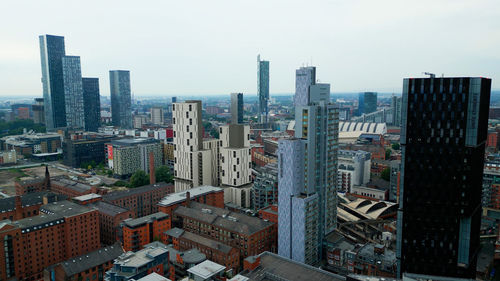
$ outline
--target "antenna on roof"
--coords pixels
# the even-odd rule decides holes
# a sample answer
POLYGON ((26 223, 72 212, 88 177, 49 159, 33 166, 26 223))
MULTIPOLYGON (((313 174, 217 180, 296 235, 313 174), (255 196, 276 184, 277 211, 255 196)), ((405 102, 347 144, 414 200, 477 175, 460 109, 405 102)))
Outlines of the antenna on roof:
POLYGON ((436 75, 433 73, 428 72, 424 72, 421 74, 428 75, 431 77, 429 78, 435 78, 436 75))

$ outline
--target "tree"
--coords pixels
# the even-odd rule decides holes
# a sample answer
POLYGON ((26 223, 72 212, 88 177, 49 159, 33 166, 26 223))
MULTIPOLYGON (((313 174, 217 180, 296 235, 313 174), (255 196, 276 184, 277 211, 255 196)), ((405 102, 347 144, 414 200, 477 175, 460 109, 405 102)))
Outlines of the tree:
POLYGON ((142 170, 139 170, 135 172, 130 179, 130 187, 134 188, 136 187, 143 186, 149 184, 149 178, 147 174, 142 170))
POLYGON ((383 180, 390 181, 390 167, 389 169, 388 167, 384 169, 381 173, 381 177, 383 180))
POLYGON ((392 149, 395 150, 400 150, 400 144, 399 143, 395 143, 393 144, 392 145, 392 149))
POLYGON ((161 166, 156 170, 155 175, 155 177, 157 182, 164 182, 169 183, 173 182, 173 177, 170 172, 170 168, 167 166, 161 166))
POLYGON ((386 160, 390 159, 392 152, 393 151, 389 148, 388 148, 385 153, 385 158, 386 160))

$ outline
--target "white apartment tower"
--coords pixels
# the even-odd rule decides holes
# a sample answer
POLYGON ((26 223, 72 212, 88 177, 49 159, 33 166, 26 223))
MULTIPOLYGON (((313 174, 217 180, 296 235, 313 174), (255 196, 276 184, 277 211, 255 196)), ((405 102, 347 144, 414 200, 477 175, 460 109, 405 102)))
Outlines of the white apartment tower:
POLYGON ((163 125, 164 123, 164 111, 163 107, 158 106, 154 106, 150 108, 151 118, 151 123, 157 125, 163 125))

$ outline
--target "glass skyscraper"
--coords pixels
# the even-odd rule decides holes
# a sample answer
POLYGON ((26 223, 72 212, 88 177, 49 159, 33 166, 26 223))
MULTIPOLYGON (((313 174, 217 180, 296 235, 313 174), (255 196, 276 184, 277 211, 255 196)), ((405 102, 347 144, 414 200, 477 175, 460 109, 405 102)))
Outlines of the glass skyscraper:
POLYGON ((82 78, 83 92, 84 104, 85 126, 85 131, 92 131, 97 132, 101 124, 100 103, 99 81, 98 78, 82 78))
POLYGON ((62 57, 65 57, 65 50, 64 37, 60 36, 46 35, 41 35, 39 38, 42 75, 44 105, 45 117, 45 122, 47 130, 51 130, 55 128, 66 126, 66 117, 65 100, 63 76, 62 57))
POLYGON ((260 55, 258 55, 257 60, 257 89, 258 93, 259 105, 258 111, 261 124, 262 123, 268 123, 268 113, 269 91, 269 61, 260 61, 260 55))
POLYGON ((398 215, 397 242, 398 274, 409 273, 443 276, 455 278, 468 278, 475 279, 477 259, 480 245, 479 236, 481 220, 481 197, 485 144, 487 137, 488 115, 492 79, 482 78, 458 77, 460 78, 432 78, 404 79, 403 88, 401 141, 402 151, 400 195, 398 215))
POLYGON ((66 115, 66 127, 71 128, 85 128, 84 104, 81 72, 80 57, 76 56, 64 56, 62 59, 63 76, 64 86, 64 99, 66 115))
POLYGON ((115 126, 126 129, 131 129, 132 127, 131 97, 130 76, 130 72, 127 70, 110 70, 110 86, 111 100, 112 120, 113 126, 115 126))
POLYGON ((358 115, 367 114, 374 112, 377 110, 377 93, 375 92, 364 92, 359 94, 358 105, 358 115))
POLYGON ((242 124, 243 122, 243 94, 241 93, 231 93, 231 123, 234 124, 242 124))

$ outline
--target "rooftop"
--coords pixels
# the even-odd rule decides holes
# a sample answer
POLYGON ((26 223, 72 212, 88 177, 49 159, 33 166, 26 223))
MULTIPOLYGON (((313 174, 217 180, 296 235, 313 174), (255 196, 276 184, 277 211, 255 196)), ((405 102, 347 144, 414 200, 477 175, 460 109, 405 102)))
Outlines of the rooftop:
MULTIPOLYGON (((35 192, 26 194, 21 196, 21 203, 23 207, 38 205, 43 204, 43 197, 47 197, 49 203, 60 200, 65 200, 68 196, 56 194, 48 191, 42 191, 40 192, 35 192)), ((0 199, 0 213, 12 211, 15 209, 15 196, 11 197, 0 199)))
POLYGON ((90 193, 90 194, 83 195, 81 196, 73 197, 73 201, 74 200, 82 202, 94 199, 102 198, 102 196, 94 193, 90 193))
POLYGON ((126 190, 120 191, 115 191, 107 194, 103 196, 103 200, 106 201, 112 201, 120 199, 139 194, 151 191, 153 190, 171 185, 164 182, 160 182, 158 183, 152 184, 139 187, 135 188, 130 188, 126 190))
POLYGON ((162 212, 158 212, 153 214, 134 219, 128 219, 124 221, 124 224, 132 228, 134 228, 142 225, 156 220, 160 220, 168 218, 168 214, 166 214, 162 212))
POLYGON ((206 260, 206 255, 200 252, 198 249, 194 248, 190 250, 183 252, 181 252, 175 249, 172 244, 170 244, 166 246, 166 247, 169 253, 169 258, 171 262, 176 262, 177 258, 177 254, 179 254, 185 264, 197 264, 205 260, 206 260))
POLYGON ((211 186, 206 185, 204 186, 196 187, 185 191, 169 194, 162 199, 158 204, 159 205, 164 206, 168 206, 183 202, 186 200, 186 193, 189 192, 190 194, 190 198, 193 198, 204 195, 214 192, 218 192, 223 190, 222 188, 211 186))
POLYGON ((65 187, 74 190, 78 192, 86 192, 90 190, 91 190, 91 186, 86 184, 71 180, 64 177, 58 177, 51 179, 51 185, 57 185, 65 187))
POLYGON ((121 266, 138 268, 149 263, 150 262, 160 255, 168 253, 168 251, 165 245, 159 242, 155 242, 157 243, 153 243, 145 245, 143 249, 136 252, 128 252, 124 253, 117 258, 114 263, 121 266))
POLYGON ((273 225, 273 223, 264 221, 264 220, 258 218, 219 208, 196 202, 191 202, 189 207, 180 206, 173 212, 177 215, 188 217, 204 222, 208 224, 214 225, 233 231, 247 235, 250 235, 273 225))
POLYGON ((254 270, 250 272, 246 271, 240 273, 240 275, 246 276, 251 280, 258 280, 265 281, 276 280, 301 281, 305 280, 328 281, 343 281, 347 279, 345 277, 328 272, 321 269, 298 262, 285 258, 269 252, 264 252, 259 255, 260 259, 260 265, 254 270))
POLYGON ((231 251, 232 247, 217 241, 186 231, 184 231, 180 236, 180 237, 200 244, 210 248, 213 249, 223 252, 227 254, 231 251))
POLYGON ((204 281, 219 273, 225 270, 225 266, 219 264, 211 261, 210 260, 206 260, 201 263, 188 269, 187 271, 191 274, 201 277, 204 281))
POLYGON ((122 139, 112 140, 111 143, 114 146, 133 146, 139 144, 143 144, 160 143, 160 141, 152 138, 126 138, 122 139))
POLYGON ((165 234, 167 234, 169 236, 176 238, 178 238, 183 234, 184 230, 176 227, 175 227, 173 228, 172 228, 166 231, 165 234))
POLYGON ((72 258, 62 262, 60 264, 66 273, 67 276, 70 276, 79 273, 110 261, 112 261, 122 254, 123 254, 123 250, 118 242, 113 245, 99 249, 81 256, 72 258))
POLYGON ((135 280, 138 281, 171 281, 171 280, 154 272, 142 278, 135 280))
POLYGON ((129 210, 113 204, 102 201, 100 201, 87 205, 88 206, 98 210, 101 213, 103 213, 110 216, 113 216, 129 211, 129 210))

